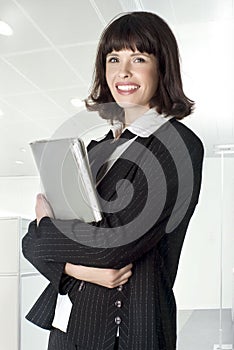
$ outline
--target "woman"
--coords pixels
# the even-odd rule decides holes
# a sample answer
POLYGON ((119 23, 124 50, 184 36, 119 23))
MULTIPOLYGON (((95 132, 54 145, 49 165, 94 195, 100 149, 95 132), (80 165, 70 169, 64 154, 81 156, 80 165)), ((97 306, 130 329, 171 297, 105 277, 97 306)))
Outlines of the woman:
POLYGON ((177 43, 168 25, 156 14, 144 12, 134 12, 123 15, 110 23, 101 36, 96 58, 95 77, 92 91, 86 103, 89 110, 98 110, 101 117, 111 121, 112 129, 101 141, 92 141, 88 147, 89 156, 99 195, 102 201, 104 216, 100 222, 84 223, 78 220, 52 220, 52 211, 42 196, 38 196, 36 208, 37 219, 30 224, 29 231, 23 241, 23 251, 26 258, 51 282, 27 316, 29 320, 42 327, 51 330, 48 349, 106 350, 111 349, 134 350, 139 349, 172 350, 176 348, 176 306, 172 289, 175 279, 181 250, 186 231, 199 197, 203 152, 203 146, 197 136, 178 120, 192 113, 193 102, 186 97, 182 88, 177 43), (72 303, 71 313, 67 315, 67 327, 63 332, 52 325, 58 293, 68 295, 72 303), (104 166, 98 172, 99 164, 107 161, 116 148, 119 157, 106 173, 104 166))

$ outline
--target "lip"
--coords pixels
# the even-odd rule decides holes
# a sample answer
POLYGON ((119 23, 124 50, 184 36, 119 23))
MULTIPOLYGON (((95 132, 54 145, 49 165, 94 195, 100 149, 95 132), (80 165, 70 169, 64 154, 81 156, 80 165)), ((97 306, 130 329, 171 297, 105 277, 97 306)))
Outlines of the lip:
POLYGON ((135 93, 140 87, 140 85, 132 82, 117 82, 115 85, 117 92, 122 95, 129 95, 135 93), (123 89, 120 88, 123 87, 123 89))

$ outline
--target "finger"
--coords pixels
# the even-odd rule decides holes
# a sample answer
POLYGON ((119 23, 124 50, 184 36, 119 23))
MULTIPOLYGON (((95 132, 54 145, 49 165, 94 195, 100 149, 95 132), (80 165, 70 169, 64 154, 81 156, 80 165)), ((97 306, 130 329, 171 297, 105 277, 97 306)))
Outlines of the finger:
POLYGON ((38 193, 36 197, 36 200, 44 200, 45 198, 43 194, 42 193, 38 193))
POLYGON ((132 274, 132 270, 130 268, 126 268, 126 267, 124 268, 119 270, 116 277, 118 279, 123 278, 123 276, 124 276, 130 277, 132 274))
POLYGON ((132 271, 131 270, 129 271, 123 275, 121 276, 121 280, 124 279, 129 279, 132 275, 132 271))
POLYGON ((36 199, 36 205, 35 210, 36 208, 36 214, 43 217, 44 216, 54 217, 54 213, 52 208, 46 198, 44 194, 40 193, 38 193, 36 199))
POLYGON ((128 281, 128 279, 125 279, 121 281, 120 284, 116 285, 118 286, 126 284, 128 281))
POLYGON ((118 285, 118 284, 123 278, 124 277, 130 277, 132 275, 132 271, 131 271, 130 267, 125 267, 119 270, 111 270, 113 273, 114 271, 114 273, 111 280, 112 280, 112 283, 114 283, 118 285))
POLYGON ((123 281, 125 281, 130 280, 128 279, 132 276, 132 272, 130 271, 128 271, 128 272, 121 276, 120 277, 115 283, 115 284, 119 285, 123 283, 123 281))
POLYGON ((132 269, 133 268, 133 264, 131 263, 127 265, 119 270, 120 273, 122 274, 132 269))

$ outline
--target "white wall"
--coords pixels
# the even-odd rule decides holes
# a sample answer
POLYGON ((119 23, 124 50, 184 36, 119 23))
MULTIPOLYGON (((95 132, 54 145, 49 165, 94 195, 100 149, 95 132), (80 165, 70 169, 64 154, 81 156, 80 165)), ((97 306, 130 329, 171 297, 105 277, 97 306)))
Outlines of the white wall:
MULTIPOLYGON (((214 158, 206 158, 204 164, 203 180, 200 200, 190 224, 186 237, 182 252, 178 274, 174 290, 176 295, 177 303, 179 309, 188 309, 219 308, 219 275, 221 212, 221 202, 220 159, 214 158)), ((225 163, 224 214, 224 221, 223 230, 224 234, 223 243, 223 279, 224 283, 223 292, 224 307, 231 307, 232 297, 232 269, 234 266, 234 206, 234 159, 225 159, 225 163)), ((13 178, 0 178, 0 216, 13 215, 21 215, 33 219, 35 218, 34 210, 36 194, 41 191, 39 179, 35 177, 17 177, 13 178)))
MULTIPOLYGON (((204 166, 202 186, 200 200, 193 217, 192 218, 186 236, 181 256, 177 278, 174 289, 176 295, 177 303, 179 309, 196 309, 219 308, 220 286, 220 244, 221 222, 221 161, 217 158, 206 158, 204 162, 204 166)), ((224 163, 224 178, 223 223, 223 307, 231 308, 232 302, 232 269, 234 266, 234 183, 234 158, 227 158, 224 163)))
POLYGON ((36 194, 42 191, 39 178, 37 177, 20 176, 18 177, 0 177, 0 217, 11 215, 16 216, 20 215, 26 218, 35 219, 35 210, 34 212, 36 194))

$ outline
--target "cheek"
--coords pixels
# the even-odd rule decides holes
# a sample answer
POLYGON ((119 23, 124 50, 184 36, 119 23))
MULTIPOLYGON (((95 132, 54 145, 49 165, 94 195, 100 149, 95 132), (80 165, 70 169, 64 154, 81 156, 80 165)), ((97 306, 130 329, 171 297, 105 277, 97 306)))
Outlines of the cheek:
POLYGON ((149 75, 151 90, 154 94, 156 92, 158 85, 159 78, 157 72, 155 71, 151 71, 149 75))
POLYGON ((107 84, 110 90, 111 86, 110 81, 110 76, 111 75, 107 74, 105 76, 107 84))
POLYGON ((106 71, 106 75, 105 76, 107 85, 112 96, 114 98, 116 92, 114 87, 113 84, 113 75, 111 75, 109 71, 106 71))
POLYGON ((111 86, 111 82, 113 79, 113 73, 110 69, 106 69, 106 75, 105 75, 107 83, 109 87, 111 86))

